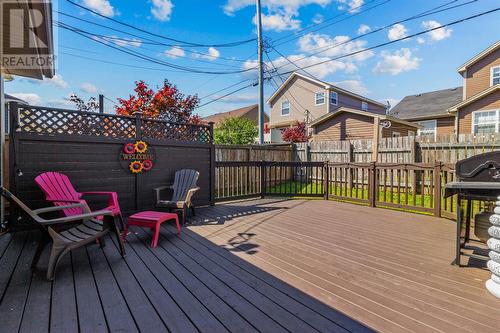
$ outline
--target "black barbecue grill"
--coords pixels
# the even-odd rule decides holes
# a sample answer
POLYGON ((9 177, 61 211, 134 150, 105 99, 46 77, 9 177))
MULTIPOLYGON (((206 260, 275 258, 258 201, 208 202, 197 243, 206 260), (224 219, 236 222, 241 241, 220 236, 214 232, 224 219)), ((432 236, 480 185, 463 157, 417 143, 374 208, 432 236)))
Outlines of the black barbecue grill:
POLYGON ((488 201, 496 201, 500 193, 500 151, 477 155, 460 161, 456 163, 456 176, 459 181, 446 184, 444 194, 445 198, 457 194, 457 219, 456 240, 456 260, 454 264, 461 265, 460 259, 462 254, 463 255, 479 259, 488 260, 488 257, 480 254, 471 254, 462 252, 462 249, 468 248, 467 245, 471 241, 470 237, 471 217, 471 203, 473 200, 488 201), (458 207, 461 207, 462 200, 466 200, 465 231, 462 227, 463 223, 463 213, 458 207))

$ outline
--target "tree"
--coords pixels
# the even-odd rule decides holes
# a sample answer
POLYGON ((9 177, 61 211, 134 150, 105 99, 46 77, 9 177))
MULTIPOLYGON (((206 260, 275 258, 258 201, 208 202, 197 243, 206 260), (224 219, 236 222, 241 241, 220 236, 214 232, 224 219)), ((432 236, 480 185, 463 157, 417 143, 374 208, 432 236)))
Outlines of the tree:
POLYGON ((305 122, 298 122, 292 127, 287 128, 282 131, 282 137, 283 141, 292 143, 303 142, 307 142, 310 138, 310 134, 309 136, 306 132, 306 127, 305 122))
POLYGON ((78 111, 91 112, 96 112, 99 108, 99 104, 96 99, 92 97, 86 102, 84 102, 82 98, 79 97, 75 94, 71 94, 70 99, 71 102, 75 103, 76 107, 78 111))
POLYGON ((181 93, 175 85, 171 84, 168 80, 164 80, 163 86, 159 88, 156 92, 152 89, 143 81, 139 81, 135 82, 136 86, 134 90, 136 95, 130 95, 128 99, 118 99, 119 106, 116 107, 116 114, 131 116, 137 112, 141 112, 145 118, 155 118, 175 122, 201 123, 201 118, 193 113, 194 108, 199 104, 199 98, 195 95, 185 95, 181 93))
POLYGON ((217 144, 249 144, 253 143, 258 135, 258 130, 256 124, 252 120, 245 118, 241 118, 233 117, 224 119, 214 131, 214 142, 217 144))

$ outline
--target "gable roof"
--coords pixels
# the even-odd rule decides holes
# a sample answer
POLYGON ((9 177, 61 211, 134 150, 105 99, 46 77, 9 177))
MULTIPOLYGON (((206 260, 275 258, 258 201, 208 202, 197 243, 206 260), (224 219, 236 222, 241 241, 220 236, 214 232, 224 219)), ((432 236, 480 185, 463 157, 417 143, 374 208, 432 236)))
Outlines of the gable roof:
POLYGON ((402 119, 413 119, 436 118, 445 116, 449 116, 448 109, 454 105, 462 101, 463 95, 463 87, 457 87, 455 88, 447 89, 423 93, 404 97, 400 102, 389 111, 389 115, 395 117, 402 119))
POLYGON ((5 103, 14 102, 16 102, 20 104, 27 105, 29 104, 25 101, 21 99, 14 96, 8 94, 4 94, 5 99, 5 103))
POLYGON ((269 98, 267 101, 268 105, 274 100, 293 78, 298 77, 321 86, 325 89, 331 89, 356 98, 381 106, 385 108, 386 106, 385 104, 357 94, 344 89, 337 86, 305 75, 296 72, 292 72, 288 77, 269 98))
MULTIPOLYGON (((204 121, 209 122, 213 122, 216 124, 227 118, 238 118, 242 117, 251 111, 255 109, 258 109, 258 104, 255 104, 237 109, 219 113, 214 114, 203 118, 204 121)), ((266 113, 265 116, 265 121, 268 121, 268 117, 266 113)))
POLYGON ((487 89, 480 92, 472 96, 465 100, 464 100, 457 104, 452 106, 448 109, 448 112, 455 112, 459 109, 476 101, 488 95, 493 92, 500 90, 500 84, 495 84, 497 85, 492 86, 487 89))
POLYGON ((458 68, 458 72, 461 74, 466 71, 467 68, 471 65, 475 63, 497 49, 500 48, 500 40, 499 40, 486 49, 469 60, 458 68))
POLYGON ((390 116, 383 115, 370 112, 353 109, 344 107, 339 107, 336 111, 328 113, 318 118, 311 123, 309 126, 314 127, 320 124, 337 116, 342 113, 346 112, 365 116, 373 118, 377 117, 381 120, 387 120, 416 128, 421 128, 421 126, 415 123, 410 122, 390 116))

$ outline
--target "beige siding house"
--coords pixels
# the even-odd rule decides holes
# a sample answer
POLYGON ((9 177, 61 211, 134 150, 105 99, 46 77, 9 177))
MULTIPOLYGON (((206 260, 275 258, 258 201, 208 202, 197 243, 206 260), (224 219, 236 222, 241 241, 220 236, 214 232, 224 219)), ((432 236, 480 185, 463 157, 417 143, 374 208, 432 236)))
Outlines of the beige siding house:
POLYGON ((390 127, 386 128, 378 126, 379 133, 378 136, 382 138, 390 137, 413 136, 420 127, 416 124, 392 117, 371 112, 357 110, 344 107, 341 107, 335 111, 324 115, 311 123, 311 127, 313 130, 313 141, 335 141, 342 140, 373 139, 377 117, 379 121, 389 123, 390 127))
POLYGON ((372 100, 325 82, 297 73, 292 73, 287 79, 268 100, 270 107, 270 121, 269 125, 271 132, 271 142, 281 142, 281 131, 285 128, 293 125, 297 122, 305 121, 310 124, 321 117, 342 107, 383 115, 386 113, 386 106, 382 103, 372 100))

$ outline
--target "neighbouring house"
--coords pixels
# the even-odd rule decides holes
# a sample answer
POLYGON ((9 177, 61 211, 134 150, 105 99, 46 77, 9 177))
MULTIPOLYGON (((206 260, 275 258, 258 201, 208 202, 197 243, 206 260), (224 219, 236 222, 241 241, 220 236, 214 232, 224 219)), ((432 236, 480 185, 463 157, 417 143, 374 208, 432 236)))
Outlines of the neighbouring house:
MULTIPOLYGON (((254 121, 257 126, 258 123, 258 104, 252 105, 229 111, 213 114, 202 119, 206 122, 214 122, 214 127, 217 127, 224 119, 231 118, 246 118, 254 121)), ((265 114, 265 121, 266 123, 270 120, 267 114, 265 114)))
POLYGON ((375 132, 374 124, 378 124, 379 138, 410 136, 415 135, 416 131, 422 127, 417 124, 382 114, 343 107, 339 107, 336 111, 325 114, 313 121, 310 125, 313 130, 312 136, 314 141, 333 141, 344 140, 367 139, 373 139, 375 132), (386 126, 379 126, 382 124, 386 126))
POLYGON ((408 121, 415 122, 423 127, 416 132, 420 136, 424 135, 434 137, 442 135, 449 135, 454 134, 455 122, 455 117, 447 111, 449 108, 462 101, 463 91, 461 86, 454 88, 422 93, 405 97, 395 106, 390 110, 389 114, 394 117, 408 121))
POLYGON ((380 115, 386 115, 386 105, 325 82, 294 72, 285 81, 268 100, 270 107, 270 121, 269 126, 271 133, 271 142, 282 142, 281 133, 284 128, 292 126, 296 123, 304 121, 309 124, 326 115, 337 110, 342 107, 380 115))
POLYGON ((498 41, 459 67, 458 72, 463 77, 464 87, 463 101, 449 108, 448 111, 456 117, 456 129, 458 134, 475 134, 500 133, 500 41, 498 41))
POLYGON ((500 133, 500 41, 498 41, 475 56, 458 68, 458 72, 463 78, 463 88, 455 88, 425 93, 406 97, 390 111, 390 115, 423 125, 418 134, 432 137, 436 139, 440 136, 454 135, 456 136, 470 134, 500 133))

